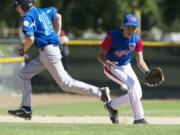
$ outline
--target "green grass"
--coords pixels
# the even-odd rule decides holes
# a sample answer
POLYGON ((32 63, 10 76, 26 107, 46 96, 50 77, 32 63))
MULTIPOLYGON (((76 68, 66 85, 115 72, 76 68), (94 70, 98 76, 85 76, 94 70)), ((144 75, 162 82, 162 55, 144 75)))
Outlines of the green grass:
MULTIPOLYGON (((49 105, 37 106, 33 106, 33 115, 38 115, 61 116, 107 116, 108 114, 106 110, 104 108, 102 103, 95 100, 96 101, 89 101, 79 102, 75 101, 62 103, 49 105)), ((180 100, 144 100, 142 101, 145 112, 145 116, 156 116, 161 117, 165 116, 172 117, 180 117, 180 100)), ((126 104, 128 105, 121 106, 119 109, 119 116, 132 116, 132 110, 130 104, 126 104)), ((0 108, 0 115, 7 115, 7 111, 9 108, 5 107, 7 108, 0 108)))
MULTIPOLYGON (((44 106, 36 107, 34 108, 35 114, 44 114, 62 116, 69 116, 73 115, 82 116, 82 115, 87 116, 98 116, 107 115, 107 111, 104 108, 102 103, 98 102, 74 102, 72 103, 58 104, 50 106, 44 106)), ((169 117, 179 116, 180 118, 180 100, 147 100, 143 101, 143 104, 146 116, 171 116, 169 117)), ((119 111, 119 115, 122 116, 132 116, 132 110, 130 105, 128 104, 121 107, 120 107, 119 111)))
POLYGON ((116 125, 96 124, 37 124, 12 123, 14 124, 8 123, 1 123, 0 130, 0 135, 179 135, 180 133, 180 129, 178 125, 172 125, 174 126, 168 125, 163 125, 165 126, 157 125, 116 125))

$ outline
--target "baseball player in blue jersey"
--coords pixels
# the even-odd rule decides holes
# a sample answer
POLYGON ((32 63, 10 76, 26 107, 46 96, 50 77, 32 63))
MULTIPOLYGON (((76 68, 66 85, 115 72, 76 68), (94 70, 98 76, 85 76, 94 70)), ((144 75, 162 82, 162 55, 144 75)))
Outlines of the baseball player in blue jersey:
POLYGON ((127 14, 124 18, 123 25, 121 29, 110 31, 102 43, 100 51, 97 57, 97 58, 104 68, 104 72, 106 76, 120 85, 122 89, 126 90, 129 92, 128 93, 111 101, 106 103, 106 107, 109 112, 112 123, 119 123, 118 115, 118 111, 117 111, 120 106, 126 103, 130 102, 131 104, 134 115, 134 124, 143 124, 147 123, 145 119, 144 118, 144 113, 143 108, 141 103, 142 91, 139 81, 136 75, 131 66, 132 55, 135 51, 136 52, 136 56, 137 64, 141 71, 145 73, 150 71, 144 60, 142 50, 143 52, 143 45, 141 37, 137 34, 136 35, 136 30, 139 24, 138 18, 136 15, 132 14, 127 14))
POLYGON ((57 11, 54 7, 44 8, 36 8, 34 5, 36 0, 13 0, 12 4, 15 6, 17 12, 22 16, 22 20, 23 24, 22 30, 25 36, 24 43, 24 48, 19 50, 19 54, 22 55, 29 50, 33 43, 40 53, 39 56, 31 61, 20 71, 19 75, 22 80, 24 84, 24 88, 22 98, 21 107, 16 110, 9 110, 8 112, 9 114, 27 119, 31 119, 32 112, 31 103, 31 92, 32 88, 31 83, 31 78, 46 69, 49 71, 53 78, 56 82, 64 91, 82 94, 82 95, 95 96, 100 98, 104 102, 110 101, 110 91, 108 87, 99 88, 97 87, 74 79, 65 71, 61 61, 62 56, 59 48, 60 42, 60 38, 56 35, 60 35, 61 27, 61 15, 57 13, 57 11))

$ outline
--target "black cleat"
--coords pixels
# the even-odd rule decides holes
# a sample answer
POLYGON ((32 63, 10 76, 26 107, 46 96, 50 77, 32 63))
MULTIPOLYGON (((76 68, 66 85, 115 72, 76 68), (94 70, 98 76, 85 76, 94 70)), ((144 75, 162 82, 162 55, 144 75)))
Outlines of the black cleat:
POLYGON ((148 122, 143 118, 144 119, 134 120, 133 124, 148 124, 148 122))
POLYGON ((111 119, 112 123, 117 124, 119 123, 118 112, 118 110, 114 110, 111 106, 111 104, 110 106, 111 102, 112 101, 108 102, 105 104, 105 108, 106 107, 108 111, 110 116, 110 121, 111 119))
POLYGON ((13 110, 8 110, 8 113, 11 115, 19 117, 30 120, 32 116, 31 117, 32 113, 30 110, 29 112, 24 109, 25 108, 19 108, 21 109, 13 110))
POLYGON ((101 99, 104 103, 105 102, 111 101, 110 93, 110 89, 107 87, 102 87, 101 89, 100 87, 101 94, 102 92, 101 99))

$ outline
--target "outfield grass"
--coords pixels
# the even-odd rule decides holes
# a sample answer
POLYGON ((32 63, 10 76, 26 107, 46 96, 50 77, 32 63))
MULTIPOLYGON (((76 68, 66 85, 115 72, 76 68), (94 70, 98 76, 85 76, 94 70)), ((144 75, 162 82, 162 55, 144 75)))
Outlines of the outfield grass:
POLYGON ((180 133, 180 129, 178 125, 172 125, 174 126, 167 125, 163 126, 159 125, 115 125, 95 124, 36 124, 12 123, 14 124, 6 123, 1 123, 0 128, 0 134, 3 135, 179 135, 180 133))

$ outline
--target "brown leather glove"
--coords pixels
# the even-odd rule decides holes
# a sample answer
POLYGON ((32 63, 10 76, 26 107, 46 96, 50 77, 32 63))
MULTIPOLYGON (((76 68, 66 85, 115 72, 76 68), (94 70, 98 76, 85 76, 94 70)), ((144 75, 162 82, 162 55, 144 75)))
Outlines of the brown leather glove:
POLYGON ((145 78, 144 85, 148 87, 156 87, 160 85, 165 79, 164 80, 164 75, 162 69, 159 67, 151 69, 147 74, 146 72, 145 78))

